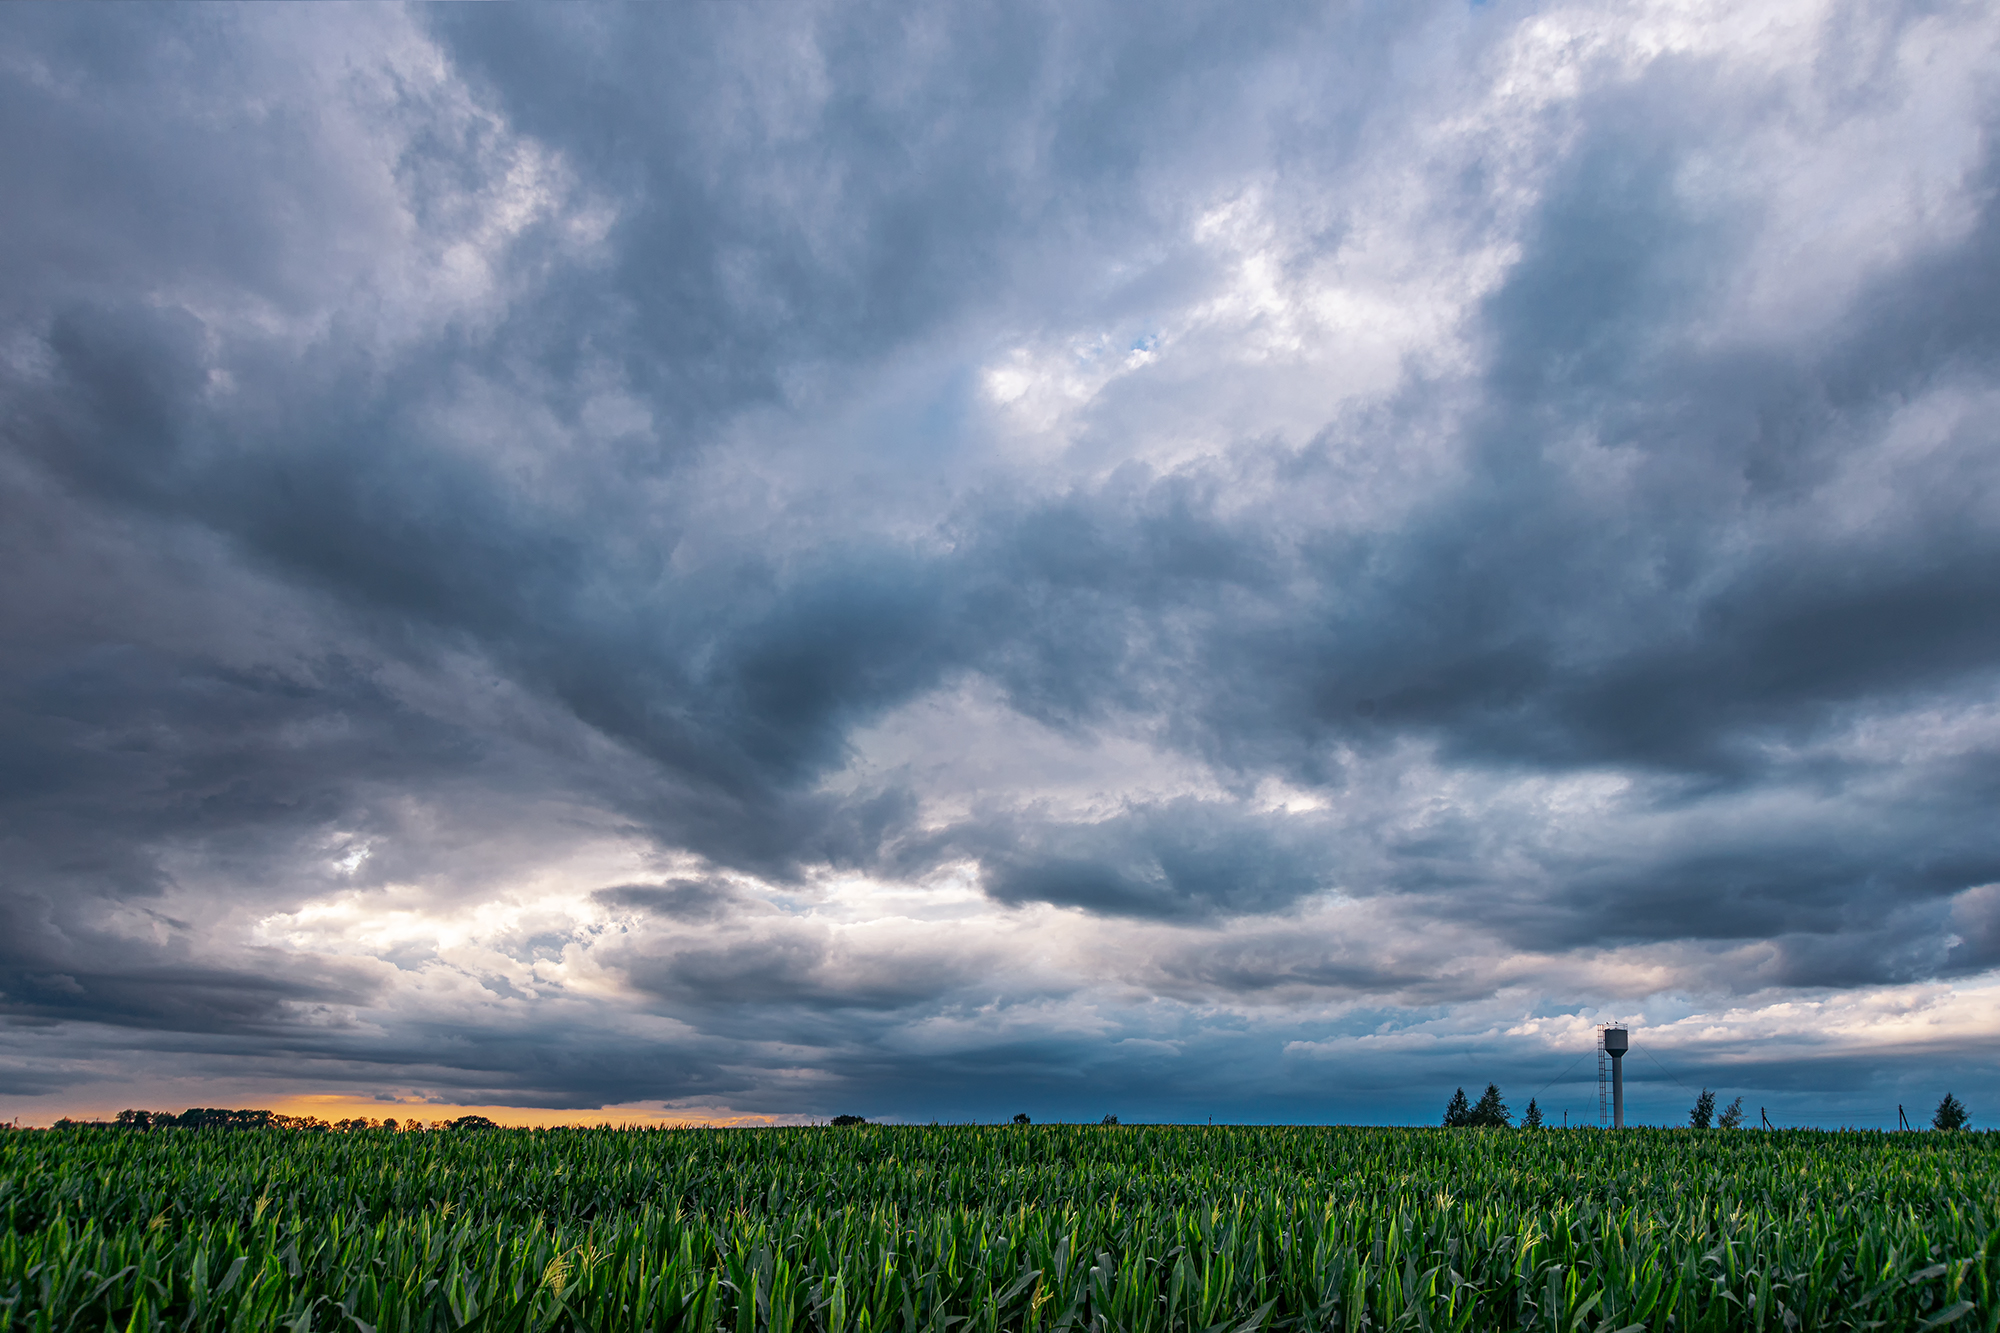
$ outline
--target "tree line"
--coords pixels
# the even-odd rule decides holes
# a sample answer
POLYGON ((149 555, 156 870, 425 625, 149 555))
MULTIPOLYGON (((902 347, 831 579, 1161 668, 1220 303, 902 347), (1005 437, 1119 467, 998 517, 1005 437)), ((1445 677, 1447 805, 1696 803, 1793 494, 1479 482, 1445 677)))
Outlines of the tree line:
POLYGON ((353 1132, 373 1129, 400 1132, 457 1129, 499 1128, 490 1118, 478 1115, 426 1122, 414 1117, 400 1121, 392 1117, 379 1120, 358 1117, 329 1121, 314 1116, 293 1116, 262 1109, 191 1108, 180 1113, 134 1109, 122 1110, 112 1121, 83 1121, 66 1118, 55 1121, 53 1128, 115 1128, 139 1131, 174 1129, 213 1129, 230 1130, 281 1129, 312 1132, 353 1132))
MULTIPOLYGON (((1457 1089, 1450 1100, 1444 1113, 1443 1126, 1450 1128, 1508 1128, 1513 1126, 1513 1117, 1496 1084, 1490 1083, 1476 1104, 1469 1102, 1462 1086, 1457 1089)), ((1532 1097, 1527 1109, 1523 1114, 1521 1127, 1527 1129, 1541 1128, 1543 1123, 1542 1112, 1532 1097)))
MULTIPOLYGON (((1456 1089, 1445 1110, 1442 1123, 1446 1128, 1513 1128, 1513 1117, 1496 1084, 1490 1082, 1477 1102, 1469 1102, 1462 1086, 1456 1089)), ((1688 1121, 1691 1128, 1704 1130, 1714 1128, 1732 1130, 1742 1127, 1746 1115, 1740 1095, 1717 1115, 1715 1094, 1704 1086, 1690 1111, 1688 1121)), ((1932 1127, 1938 1130, 1955 1130, 1967 1127, 1970 1115, 1963 1103, 1948 1091, 1934 1113, 1932 1127)), ((1532 1096, 1519 1124, 1522 1129, 1538 1129, 1544 1126, 1543 1114, 1532 1096)))

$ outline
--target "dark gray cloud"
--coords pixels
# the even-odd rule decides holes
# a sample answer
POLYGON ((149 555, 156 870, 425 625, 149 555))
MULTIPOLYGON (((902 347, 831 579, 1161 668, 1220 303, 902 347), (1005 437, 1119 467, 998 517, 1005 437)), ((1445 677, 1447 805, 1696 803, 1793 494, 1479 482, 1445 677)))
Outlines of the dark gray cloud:
POLYGON ((1539 1072, 1598 1015, 1644 1013, 1684 1069, 1716 1079, 1808 1005, 1847 1016, 1807 1067, 1855 1107, 1917 1071, 1882 1033, 1922 1011, 1959 1058, 1990 1051, 1996 746, 2000 220, 1984 15, 1880 8, 1735 31, 1722 11, 1663 36, 1653 16, 1434 5, 1348 13, 1277 4, 1230 11, 955 6, 940 11, 150 10, 107 22, 53 6, 9 9, 0 75, 0 545, 0 977, 12 1087, 53 1099, 171 1069, 273 1089, 372 1088, 558 1108, 658 1099, 753 1110, 941 1114, 1150 1107, 1160 1114, 1417 1114, 1463 1064, 1539 1072))

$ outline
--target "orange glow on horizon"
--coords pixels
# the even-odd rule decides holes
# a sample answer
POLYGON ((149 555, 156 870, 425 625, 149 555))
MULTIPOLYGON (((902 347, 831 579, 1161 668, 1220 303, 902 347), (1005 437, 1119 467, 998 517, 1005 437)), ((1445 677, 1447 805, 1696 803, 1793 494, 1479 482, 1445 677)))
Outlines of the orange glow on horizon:
POLYGON ((683 1126, 753 1127, 812 1123, 809 1117, 740 1113, 725 1107, 668 1107, 641 1103, 592 1109, 563 1109, 481 1105, 441 1104, 421 1101, 389 1102, 347 1094, 304 1094, 272 1100, 267 1109, 286 1115, 311 1116, 331 1122, 352 1118, 427 1123, 478 1114, 507 1127, 618 1126, 664 1127, 683 1126))
MULTIPOLYGON (((635 1103, 591 1109, 569 1109, 428 1102, 415 1098, 393 1101, 342 1093, 261 1096, 220 1093, 206 1099, 139 1097, 121 1104, 177 1113, 194 1106, 217 1106, 235 1109, 262 1109, 285 1115, 315 1117, 328 1123, 358 1118, 424 1125, 478 1114, 506 1127, 608 1126, 613 1127, 768 1127, 818 1124, 823 1117, 792 1114, 745 1113, 723 1106, 675 1107, 657 1103, 635 1103)), ((42 1109, 16 1117, 23 1127, 46 1126, 61 1118, 84 1121, 111 1120, 115 1113, 96 1108, 42 1109)))

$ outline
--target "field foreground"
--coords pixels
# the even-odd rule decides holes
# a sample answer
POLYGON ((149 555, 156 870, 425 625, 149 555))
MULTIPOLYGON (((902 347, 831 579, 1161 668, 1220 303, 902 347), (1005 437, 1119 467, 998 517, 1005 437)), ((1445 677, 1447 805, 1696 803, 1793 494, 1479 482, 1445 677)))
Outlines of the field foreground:
POLYGON ((2000 1135, 1961 1133, 1558 1131, 1041 1126, 739 1130, 454 1130, 428 1133, 81 1129, 0 1134, 0 1329, 671 1330, 746 1333, 972 1333, 1002 1329, 1249 1333, 1298 1329, 1720 1330, 2000 1328, 2000 1135))

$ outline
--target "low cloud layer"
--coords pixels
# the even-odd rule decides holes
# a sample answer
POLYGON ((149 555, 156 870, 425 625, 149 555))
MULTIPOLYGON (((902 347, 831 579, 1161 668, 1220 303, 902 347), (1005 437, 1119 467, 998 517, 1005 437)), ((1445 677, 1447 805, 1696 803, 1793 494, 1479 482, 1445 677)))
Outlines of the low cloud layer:
POLYGON ((2000 1097, 1992 990, 2000 958, 2000 99, 2000 25, 1979 5, 1543 6, 1032 8, 133 10, 16 5, 0 16, 0 736, 0 1061, 26 1118, 211 1092, 557 1108, 637 1105, 799 1116, 1430 1119, 1459 1082, 1595 1116, 1592 1023, 1634 1022, 1640 1115, 1675 1120, 1703 1083, 1817 1123, 1893 1123, 1895 1104, 2000 1097))

